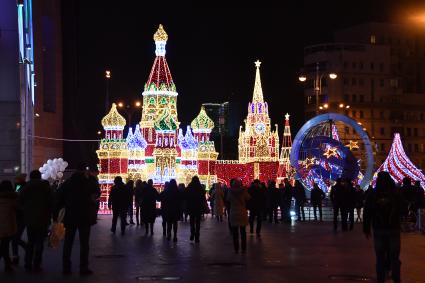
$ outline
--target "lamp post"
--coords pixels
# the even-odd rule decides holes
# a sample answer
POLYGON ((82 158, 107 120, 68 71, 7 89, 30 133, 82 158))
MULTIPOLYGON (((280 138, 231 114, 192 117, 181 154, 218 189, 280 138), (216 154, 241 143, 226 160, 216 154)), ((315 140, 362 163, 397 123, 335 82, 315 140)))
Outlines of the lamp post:
MULTIPOLYGON (((316 65, 315 70, 314 85, 314 89, 316 100, 316 115, 320 114, 319 113, 319 95, 321 95, 322 87, 322 81, 323 77, 327 75, 331 80, 333 80, 337 78, 337 74, 332 72, 330 73, 324 72, 326 73, 320 73, 319 62, 317 62, 316 65)), ((308 78, 304 75, 300 75, 299 77, 299 81, 301 82, 305 82, 308 78)))
POLYGON ((108 113, 110 107, 109 102, 109 82, 111 78, 111 72, 110 70, 106 70, 105 73, 106 84, 106 88, 105 105, 105 112, 108 113))
POLYGON ((124 111, 126 114, 126 116, 128 123, 129 126, 132 126, 132 116, 136 110, 140 109, 142 105, 143 104, 139 101, 135 101, 134 103, 134 107, 133 107, 129 104, 127 104, 123 102, 118 102, 117 104, 118 108, 124 110, 124 111))

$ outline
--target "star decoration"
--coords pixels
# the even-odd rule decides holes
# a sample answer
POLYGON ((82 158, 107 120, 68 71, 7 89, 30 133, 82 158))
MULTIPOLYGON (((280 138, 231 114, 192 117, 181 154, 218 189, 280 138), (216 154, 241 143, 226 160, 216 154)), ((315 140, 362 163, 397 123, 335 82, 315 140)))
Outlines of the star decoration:
POLYGON ((261 64, 261 63, 258 59, 255 63, 254 61, 256 67, 259 68, 261 64))
POLYGON ((349 143, 350 144, 344 145, 347 147, 351 150, 355 149, 359 149, 358 143, 359 142, 355 141, 350 140, 349 143))
POLYGON ((327 158, 329 159, 329 158, 333 156, 337 157, 338 155, 337 148, 333 147, 329 147, 324 153, 323 155, 327 158))
POLYGON ((305 163, 305 167, 307 168, 311 167, 311 166, 316 164, 316 158, 314 157, 310 158, 306 158, 305 163))

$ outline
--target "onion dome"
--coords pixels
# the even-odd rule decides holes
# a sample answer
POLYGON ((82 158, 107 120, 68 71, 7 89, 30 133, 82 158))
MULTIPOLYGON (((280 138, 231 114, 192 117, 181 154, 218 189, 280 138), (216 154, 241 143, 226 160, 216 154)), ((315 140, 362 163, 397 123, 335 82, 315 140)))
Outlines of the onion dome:
POLYGON ((156 131, 175 131, 177 128, 177 124, 175 120, 173 118, 168 109, 165 109, 162 115, 155 121, 154 126, 156 131))
POLYGON ((113 103, 111 109, 107 115, 101 120, 102 127, 106 130, 123 130, 126 124, 126 122, 125 118, 118 113, 117 108, 115 103, 113 103))
POLYGON ((200 111, 197 117, 191 122, 191 126, 193 130, 194 133, 204 132, 208 133, 212 132, 211 131, 214 127, 214 123, 212 119, 208 116, 205 110, 204 106, 202 106, 200 111))
POLYGON ((128 149, 131 150, 143 150, 147 147, 147 143, 143 136, 142 136, 139 125, 136 125, 136 127, 134 133, 132 133, 132 128, 129 129, 129 133, 127 137, 128 149))
POLYGON ((168 40, 168 36, 164 29, 162 24, 160 24, 157 31, 155 32, 154 37, 153 36, 154 41, 166 41, 168 40))

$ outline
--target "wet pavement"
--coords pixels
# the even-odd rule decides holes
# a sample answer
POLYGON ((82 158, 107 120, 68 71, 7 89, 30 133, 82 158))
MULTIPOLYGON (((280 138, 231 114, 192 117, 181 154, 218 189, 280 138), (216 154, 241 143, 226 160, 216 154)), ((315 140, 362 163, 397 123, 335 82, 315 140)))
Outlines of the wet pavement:
MULTIPOLYGON (((201 242, 196 244, 189 241, 189 223, 179 223, 178 243, 168 242, 162 235, 161 219, 157 218, 154 236, 145 236, 143 227, 129 226, 126 235, 122 237, 118 231, 115 236, 109 231, 111 216, 100 216, 99 223, 92 230, 90 258, 90 267, 95 273, 91 277, 80 278, 78 271, 78 236, 73 254, 73 275, 64 278, 61 273, 61 249, 46 248, 42 273, 26 273, 21 264, 16 270, 14 274, 8 275, 0 273, 0 282, 157 282, 310 282, 374 282, 374 254, 371 240, 366 240, 361 233, 360 225, 356 225, 354 231, 334 234, 330 222, 317 223, 313 222, 298 223, 292 225, 264 223, 261 239, 248 234, 248 249, 246 255, 234 253, 231 239, 227 226, 227 222, 219 223, 208 217, 201 225, 201 242)), ((425 236, 414 233, 402 235, 402 282, 425 282, 425 236)))

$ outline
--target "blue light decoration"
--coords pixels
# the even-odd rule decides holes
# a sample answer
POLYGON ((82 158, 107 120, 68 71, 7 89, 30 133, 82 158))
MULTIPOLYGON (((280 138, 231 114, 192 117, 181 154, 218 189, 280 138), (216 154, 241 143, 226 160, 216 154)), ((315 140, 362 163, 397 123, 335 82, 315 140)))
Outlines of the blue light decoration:
POLYGON ((136 125, 134 132, 134 134, 131 127, 130 126, 128 134, 126 138, 126 139, 129 151, 130 150, 143 150, 147 147, 147 143, 143 136, 142 136, 139 125, 136 125))
POLYGON ((198 143, 194 137, 192 133, 191 127, 189 126, 187 126, 187 128, 185 136, 185 140, 187 144, 189 150, 190 149, 196 149, 198 147, 198 143))
POLYGON ((321 189, 327 192, 335 180, 339 178, 347 178, 356 180, 363 189, 367 188, 372 178, 373 168, 374 163, 372 147, 370 141, 366 132, 358 125, 356 121, 344 115, 333 113, 326 113, 315 117, 305 123, 296 136, 293 143, 290 158, 291 164, 296 171, 296 178, 300 180, 307 189, 311 190, 313 183, 318 184, 321 189), (340 142, 335 125, 336 122, 341 122, 353 128, 360 137, 365 147, 366 159, 366 168, 364 173, 360 171, 359 162, 354 156, 350 149, 340 142))

